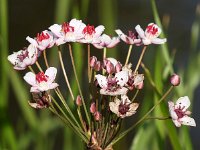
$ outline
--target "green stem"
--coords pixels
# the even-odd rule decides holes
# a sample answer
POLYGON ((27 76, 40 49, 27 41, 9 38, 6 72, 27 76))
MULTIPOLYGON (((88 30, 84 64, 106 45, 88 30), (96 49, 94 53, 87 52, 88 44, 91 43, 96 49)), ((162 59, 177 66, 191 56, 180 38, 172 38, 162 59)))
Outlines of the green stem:
POLYGON ((90 80, 90 45, 89 43, 87 47, 88 53, 88 80, 90 80))
POLYGON ((103 61, 106 57, 107 51, 107 48, 105 46, 103 49, 103 61))
POLYGON ((137 71, 139 67, 143 57, 146 50, 147 46, 144 46, 144 47, 141 54, 136 67, 134 73, 134 75, 137 71))
POLYGON ((49 66, 46 54, 46 50, 44 50, 43 53, 45 64, 48 69, 49 67, 49 66))
POLYGON ((84 98, 81 90, 79 80, 78 79, 76 70, 73 56, 72 51, 71 45, 69 43, 69 49, 72 65, 75 76, 76 81, 77 83, 79 92, 82 100, 85 113, 87 118, 88 124, 90 124, 90 120, 88 112, 86 106, 84 98))
POLYGON ((144 120, 156 119, 157 120, 164 120, 171 119, 171 117, 169 116, 165 117, 148 117, 144 120))
POLYGON ((129 48, 126 59, 125 63, 125 67, 127 65, 132 51, 132 45, 130 45, 129 48))
POLYGON ((36 61, 36 65, 41 73, 42 71, 43 73, 43 71, 39 63, 37 62, 39 61, 36 61))
POLYGON ((64 76, 67 86, 69 90, 71 96, 74 102, 74 96, 70 85, 69 82, 67 75, 65 70, 63 61, 60 47, 58 45, 58 53, 61 66, 64 76))
POLYGON ((108 147, 114 144, 121 139, 131 131, 140 123, 145 120, 148 115, 161 103, 172 90, 173 88, 173 86, 171 86, 168 90, 161 98, 147 113, 139 120, 131 127, 130 128, 123 132, 110 143, 108 147))

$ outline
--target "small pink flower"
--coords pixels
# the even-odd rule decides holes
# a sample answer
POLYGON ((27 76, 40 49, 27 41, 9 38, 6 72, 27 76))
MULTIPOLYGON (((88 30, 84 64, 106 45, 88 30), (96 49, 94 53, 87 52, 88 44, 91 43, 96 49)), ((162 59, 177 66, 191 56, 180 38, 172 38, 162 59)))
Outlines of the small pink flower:
POLYGON ((28 47, 23 50, 17 51, 19 52, 14 52, 14 53, 8 56, 8 60, 14 65, 14 69, 18 70, 22 70, 26 69, 26 67, 31 65, 35 63, 37 59, 38 55, 38 49, 32 44, 31 43, 28 47))
POLYGON ((103 35, 99 37, 100 43, 93 44, 96 48, 100 49, 107 48, 112 48, 117 45, 120 41, 118 37, 114 37, 112 38, 109 36, 105 34, 103 34, 103 35))
POLYGON ((36 38, 34 39, 29 37, 29 36, 25 39, 35 46, 41 51, 45 50, 47 48, 51 48, 54 44, 55 43, 54 40, 52 33, 46 30, 44 31, 42 31, 41 34, 38 33, 36 38))
POLYGON ((103 62, 104 69, 105 69, 108 74, 117 73, 115 72, 120 72, 122 67, 122 64, 120 62, 113 58, 105 58, 103 62))
POLYGON ((55 89, 58 85, 57 83, 53 83, 55 79, 57 73, 57 69, 53 67, 51 67, 47 69, 45 73, 41 72, 40 72, 37 74, 35 74, 31 72, 26 73, 25 77, 24 75, 24 80, 29 84, 32 86, 30 90, 30 92, 40 92, 47 91, 51 89, 55 89))
POLYGON ((110 102, 109 104, 110 110, 114 113, 119 117, 124 118, 132 115, 135 114, 137 109, 139 105, 138 103, 132 103, 126 95, 122 95, 121 98, 121 100, 116 97, 114 100, 114 102, 110 102))
POLYGON ((65 43, 68 42, 76 42, 81 39, 83 38, 82 31, 85 27, 86 25, 80 20, 72 19, 69 23, 65 23, 65 22, 61 25, 55 24, 49 27, 49 28, 53 33, 56 37, 57 38, 56 41, 56 45, 60 45, 65 43))
POLYGON ((138 36, 137 32, 134 32, 130 31, 129 30, 128 35, 126 35, 125 35, 120 29, 116 30, 115 31, 121 39, 122 40, 127 44, 134 45, 132 44, 141 45, 141 39, 138 38, 138 36))
POLYGON ((170 101, 168 102, 170 117, 171 115, 172 120, 177 127, 179 127, 182 125, 180 124, 191 126, 196 126, 195 120, 192 118, 187 115, 189 115, 192 113, 186 109, 190 106, 190 101, 188 97, 189 96, 183 96, 185 97, 181 97, 176 101, 175 105, 174 102, 170 101))
POLYGON ((89 43, 93 44, 100 43, 100 37, 105 28, 103 25, 99 25, 98 27, 94 28, 94 26, 88 25, 87 26, 86 25, 82 31, 83 38, 80 40, 79 41, 79 42, 84 43, 89 43))
POLYGON ((117 73, 116 73, 114 77, 107 77, 99 74, 95 76, 97 80, 98 84, 101 88, 100 90, 100 94, 107 95, 115 96, 118 95, 123 95, 127 93, 128 89, 124 87, 125 85, 128 81, 128 72, 126 71, 121 71, 117 73))
POLYGON ((141 25, 137 25, 135 28, 140 37, 141 38, 144 45, 155 44, 164 44, 166 41, 166 39, 162 39, 158 38, 159 34, 160 36, 161 30, 156 24, 152 23, 150 23, 147 27, 144 33, 144 30, 139 26, 141 25))

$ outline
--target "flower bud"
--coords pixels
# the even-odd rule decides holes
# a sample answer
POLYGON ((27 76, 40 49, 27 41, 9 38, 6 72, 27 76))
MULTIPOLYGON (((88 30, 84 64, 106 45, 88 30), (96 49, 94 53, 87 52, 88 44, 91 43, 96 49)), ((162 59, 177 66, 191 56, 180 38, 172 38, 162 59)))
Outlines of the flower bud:
POLYGON ((97 61, 94 67, 95 72, 96 71, 100 71, 101 67, 101 65, 100 61, 97 61))
POLYGON ((97 58, 95 56, 91 56, 93 57, 90 57, 90 67, 94 68, 95 64, 96 66, 97 58))
POLYGON ((173 74, 170 79, 171 84, 174 86, 178 86, 180 83, 180 78, 177 74, 173 74))
POLYGON ((100 121, 102 117, 100 112, 98 111, 97 110, 94 114, 94 117, 96 121, 100 121))
POLYGON ((118 72, 120 72, 122 69, 122 64, 119 62, 118 62, 115 67, 115 71, 118 72))
POLYGON ((80 95, 78 95, 76 99, 76 102, 77 106, 81 106, 82 104, 82 100, 80 95))
POLYGON ((137 86, 136 84, 136 89, 140 90, 143 89, 144 85, 144 82, 140 82, 137 86))
POLYGON ((106 65, 106 72, 109 74, 111 74, 115 72, 114 66, 109 60, 106 65))
POLYGON ((92 102, 90 107, 90 111, 93 115, 96 111, 96 106, 95 102, 92 102))

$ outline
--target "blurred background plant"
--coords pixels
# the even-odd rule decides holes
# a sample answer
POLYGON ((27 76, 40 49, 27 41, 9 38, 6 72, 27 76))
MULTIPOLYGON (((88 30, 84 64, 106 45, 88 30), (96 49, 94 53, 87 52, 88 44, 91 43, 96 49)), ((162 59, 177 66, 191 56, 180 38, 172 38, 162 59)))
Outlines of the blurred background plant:
MULTIPOLYGON (((182 80, 181 84, 171 96, 175 100, 181 96, 188 95, 193 102, 193 116, 196 120, 197 128, 182 127, 178 129, 169 121, 147 121, 118 143, 115 149, 145 150, 166 150, 170 149, 179 150, 191 150, 200 148, 199 138, 200 128, 198 124, 200 124, 199 111, 200 102, 198 98, 200 95, 200 88, 199 84, 200 80, 200 35, 200 3, 196 0, 188 1, 186 0, 164 1, 146 0, 124 0, 123 2, 119 0, 81 0, 41 0, 16 1, 12 0, 0 0, 0 57, 1 55, 0 68, 0 149, 4 150, 9 149, 14 150, 33 149, 37 150, 66 149, 64 150, 84 149, 84 146, 78 137, 68 128, 63 125, 60 120, 45 110, 35 110, 30 107, 27 102, 30 98, 29 89, 21 78, 25 72, 20 73, 13 70, 11 65, 7 62, 7 56, 13 51, 17 51, 27 44, 25 40, 26 35, 33 36, 55 23, 61 23, 76 18, 95 25, 103 24, 106 28, 105 33, 114 35, 114 30, 119 28, 125 31, 133 28, 138 24, 144 27, 151 22, 157 23, 163 30, 164 35, 168 40, 167 44, 157 47, 152 46, 147 52, 144 59, 144 65, 140 70, 147 76, 146 80, 152 81, 159 87, 157 92, 153 92, 150 84, 145 84, 145 91, 151 90, 152 95, 143 95, 144 93, 140 93, 141 104, 143 109, 137 114, 141 115, 155 103, 159 95, 165 88, 169 75, 174 72, 180 75, 182 80)), ((79 76, 81 78, 85 64, 81 61, 85 54, 84 49, 80 44, 74 44, 74 56, 79 76)), ((125 59, 126 53, 128 49, 125 45, 121 44, 116 49, 108 50, 108 56, 115 57, 121 61, 125 59)), ((154 115, 162 113, 164 115, 168 113, 166 104, 162 104, 154 111, 154 115)), ((48 55, 51 64, 58 64, 54 50, 49 50, 48 55)), ((70 75, 70 82, 72 83, 73 91, 77 91, 74 77, 70 75)), ((131 125, 135 118, 133 117, 125 121, 128 123, 123 125, 124 128, 131 125)), ((139 56, 139 51, 136 47, 132 55, 139 56)), ((99 54, 99 52, 93 50, 91 54, 99 54)), ((137 63, 131 59, 133 64, 137 63)), ((64 91, 67 96, 68 91, 64 91)), ((66 67, 71 67, 66 64, 66 67)))

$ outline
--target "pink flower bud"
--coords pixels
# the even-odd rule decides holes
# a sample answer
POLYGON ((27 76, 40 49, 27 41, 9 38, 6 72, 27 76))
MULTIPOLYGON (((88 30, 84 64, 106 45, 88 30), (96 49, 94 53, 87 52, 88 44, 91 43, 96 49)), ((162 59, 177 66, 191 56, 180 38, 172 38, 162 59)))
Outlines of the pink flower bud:
POLYGON ((92 102, 90 107, 90 111, 93 115, 96 111, 96 106, 95 102, 92 102))
POLYGON ((94 56, 92 56, 90 59, 90 67, 94 68, 95 64, 96 66, 97 58, 94 56))
POLYGON ((100 61, 97 61, 94 67, 95 72, 96 71, 100 71, 101 67, 101 65, 100 61))
POLYGON ((180 83, 180 77, 176 74, 175 74, 171 76, 170 81, 173 86, 178 86, 180 83))
POLYGON ((144 85, 144 83, 142 81, 140 84, 136 85, 136 89, 140 90, 143 89, 144 85))
POLYGON ((109 60, 106 65, 106 72, 109 74, 111 74, 115 72, 114 66, 109 60))
POLYGON ((82 104, 82 100, 80 95, 78 95, 76 99, 76 102, 77 106, 81 106, 82 104))
POLYGON ((100 112, 98 111, 97 110, 94 114, 94 117, 96 121, 100 121, 102 117, 100 112))
POLYGON ((119 62, 118 62, 115 67, 116 72, 120 72, 122 69, 122 64, 119 62))

